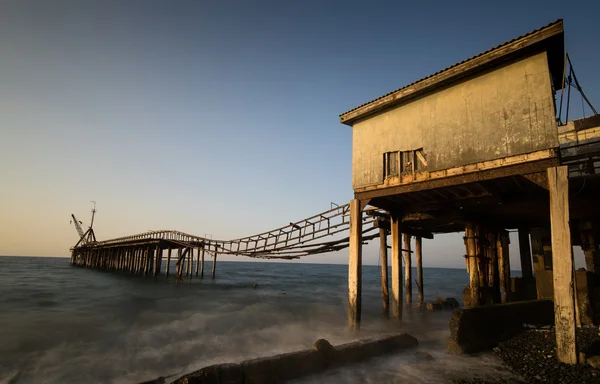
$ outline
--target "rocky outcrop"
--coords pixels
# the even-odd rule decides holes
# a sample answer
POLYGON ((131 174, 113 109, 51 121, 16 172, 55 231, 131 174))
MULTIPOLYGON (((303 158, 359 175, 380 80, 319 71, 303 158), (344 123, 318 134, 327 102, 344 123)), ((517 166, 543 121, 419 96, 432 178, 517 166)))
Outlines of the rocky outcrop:
POLYGON ((529 301, 504 304, 497 304, 464 309, 460 308, 455 310, 450 320, 450 327, 451 335, 448 345, 449 353, 472 353, 494 348, 500 342, 508 339, 523 330, 523 324, 529 324, 540 326, 552 325, 554 321, 554 307, 552 301, 542 300, 529 301))

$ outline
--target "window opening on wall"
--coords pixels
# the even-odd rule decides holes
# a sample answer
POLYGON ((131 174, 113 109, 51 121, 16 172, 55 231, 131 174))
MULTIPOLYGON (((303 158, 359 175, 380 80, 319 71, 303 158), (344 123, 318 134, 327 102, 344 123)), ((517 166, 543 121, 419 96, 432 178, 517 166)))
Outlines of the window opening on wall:
POLYGON ((384 153, 384 178, 403 176, 411 174, 414 175, 414 173, 424 171, 427 166, 427 162, 422 148, 421 149, 406 151, 396 151, 384 153))

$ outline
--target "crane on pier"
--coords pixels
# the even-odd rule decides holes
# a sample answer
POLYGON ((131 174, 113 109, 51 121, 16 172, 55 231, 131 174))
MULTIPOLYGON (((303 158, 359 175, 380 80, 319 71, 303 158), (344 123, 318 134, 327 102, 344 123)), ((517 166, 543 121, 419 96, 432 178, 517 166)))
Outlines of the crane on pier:
POLYGON ((93 228, 94 217, 96 212, 96 201, 89 201, 94 204, 92 210, 91 224, 86 231, 83 230, 82 225, 83 223, 76 218, 74 214, 72 214, 72 223, 74 224, 77 231, 79 235, 79 240, 76 245, 76 246, 94 243, 97 241, 95 235, 93 228))

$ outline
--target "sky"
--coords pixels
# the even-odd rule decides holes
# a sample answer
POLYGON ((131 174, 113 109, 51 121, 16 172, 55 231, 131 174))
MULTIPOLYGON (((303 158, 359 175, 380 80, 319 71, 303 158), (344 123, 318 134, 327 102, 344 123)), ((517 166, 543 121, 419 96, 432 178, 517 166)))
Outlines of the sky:
MULTIPOLYGON (((565 43, 579 80, 591 101, 600 108, 600 50, 598 46, 600 3, 593 1, 423 1, 419 2, 345 1, 52 1, 0 1, 0 255, 66 256, 79 237, 69 221, 71 212, 88 225, 92 199, 98 203, 94 228, 99 240, 156 229, 171 229, 223 239, 238 238, 276 228, 328 209, 331 202, 345 204, 353 197, 351 182, 351 128, 339 123, 340 113, 562 17, 565 24, 565 43)), ((424 265, 464 268, 462 234, 441 236, 424 243, 424 265)), ((347 263, 347 251, 304 259, 309 262, 347 263)), ((376 244, 365 247, 364 264, 378 264, 376 244)), ((511 265, 517 270, 517 240, 512 238, 511 265)), ((581 110, 577 94, 572 102, 581 110)))

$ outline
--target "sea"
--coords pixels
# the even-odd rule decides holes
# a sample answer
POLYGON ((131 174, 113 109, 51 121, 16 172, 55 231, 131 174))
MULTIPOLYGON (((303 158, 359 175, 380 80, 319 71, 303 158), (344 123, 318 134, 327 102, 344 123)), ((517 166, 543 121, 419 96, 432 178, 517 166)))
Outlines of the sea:
MULTIPOLYGON (((182 283, 176 283, 174 276, 144 277, 71 266, 68 258, 1 256, 0 261, 0 383, 138 383, 163 377, 169 382, 185 374, 212 364, 232 362, 310 348, 317 339, 325 338, 334 345, 382 334, 408 332, 420 340, 419 350, 430 354, 434 359, 426 362, 412 351, 385 357, 297 381, 305 383, 443 383, 454 377, 482 379, 504 377, 510 382, 511 375, 493 355, 457 356, 446 353, 451 311, 420 311, 414 305, 406 305, 402 322, 382 316, 380 270, 378 266, 363 265, 362 322, 359 332, 350 331, 347 326, 347 265, 251 262, 217 262, 216 279, 185 278, 182 283)), ((424 268, 424 294, 427 301, 442 297, 454 297, 461 301, 462 290, 468 283, 468 273, 463 269, 424 268)), ((415 285, 413 301, 417 301, 417 289, 415 285)), ((212 263, 206 262, 206 270, 210 271, 212 263)))

